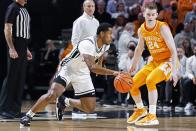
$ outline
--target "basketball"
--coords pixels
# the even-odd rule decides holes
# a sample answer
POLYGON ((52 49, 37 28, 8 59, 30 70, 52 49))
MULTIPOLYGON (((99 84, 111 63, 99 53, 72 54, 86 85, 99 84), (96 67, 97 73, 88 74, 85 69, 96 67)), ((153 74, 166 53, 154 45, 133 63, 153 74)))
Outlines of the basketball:
POLYGON ((121 93, 125 93, 129 92, 133 84, 133 81, 131 76, 124 74, 120 74, 116 76, 114 80, 114 86, 117 91, 121 93))

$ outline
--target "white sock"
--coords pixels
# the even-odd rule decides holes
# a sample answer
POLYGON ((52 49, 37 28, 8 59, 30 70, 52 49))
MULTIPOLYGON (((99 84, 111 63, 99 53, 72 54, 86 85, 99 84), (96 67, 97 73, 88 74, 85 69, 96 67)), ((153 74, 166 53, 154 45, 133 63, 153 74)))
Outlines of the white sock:
POLYGON ((149 113, 152 114, 156 114, 156 105, 149 105, 149 113))
POLYGON ((144 108, 143 102, 139 102, 141 103, 136 103, 137 108, 139 109, 144 108))
POLYGON ((31 118, 36 114, 31 111, 33 110, 30 110, 25 114, 31 117, 31 118))
POLYGON ((65 98, 65 100, 64 101, 66 106, 70 107, 71 106, 70 103, 70 99, 69 98, 65 98))

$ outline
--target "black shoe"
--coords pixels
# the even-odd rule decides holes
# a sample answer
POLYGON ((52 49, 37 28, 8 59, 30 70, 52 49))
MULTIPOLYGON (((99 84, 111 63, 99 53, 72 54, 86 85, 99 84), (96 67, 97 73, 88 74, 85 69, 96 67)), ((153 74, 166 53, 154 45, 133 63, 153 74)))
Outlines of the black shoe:
POLYGON ((30 126, 30 122, 32 119, 30 116, 26 115, 24 116, 20 119, 20 124, 23 126, 27 126, 25 127, 30 126))
POLYGON ((62 95, 63 96, 58 97, 56 101, 56 116, 58 120, 62 120, 64 112, 65 107, 66 109, 65 102, 64 101, 66 97, 62 95))

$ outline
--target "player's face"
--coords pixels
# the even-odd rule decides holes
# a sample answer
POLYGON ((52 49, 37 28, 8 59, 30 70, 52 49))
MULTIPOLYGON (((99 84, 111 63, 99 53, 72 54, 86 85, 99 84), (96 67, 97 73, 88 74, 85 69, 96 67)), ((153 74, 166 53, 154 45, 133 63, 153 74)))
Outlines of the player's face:
POLYGON ((147 23, 151 23, 155 22, 156 18, 157 18, 158 14, 156 9, 150 9, 146 8, 144 11, 143 17, 144 15, 145 20, 147 23))
POLYGON ((103 39, 103 43, 108 45, 112 43, 112 28, 109 28, 109 30, 105 32, 104 33, 103 39))
POLYGON ((92 1, 88 1, 84 4, 84 8, 83 6, 85 12, 90 16, 93 16, 95 9, 95 3, 92 1))

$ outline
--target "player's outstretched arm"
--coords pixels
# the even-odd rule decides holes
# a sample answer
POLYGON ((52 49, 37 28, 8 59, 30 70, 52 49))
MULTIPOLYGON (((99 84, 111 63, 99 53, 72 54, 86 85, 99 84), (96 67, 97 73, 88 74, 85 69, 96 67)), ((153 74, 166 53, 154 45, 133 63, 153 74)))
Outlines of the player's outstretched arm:
POLYGON ((172 61, 172 75, 171 79, 172 78, 174 82, 173 84, 174 86, 176 85, 178 80, 177 79, 177 71, 178 67, 176 66, 178 66, 177 62, 178 64, 178 60, 177 53, 175 43, 171 32, 168 26, 167 25, 163 25, 161 28, 161 34, 165 41, 171 53, 172 61))
POLYGON ((114 75, 115 76, 119 74, 119 72, 117 71, 112 70, 104 68, 101 66, 95 63, 94 57, 90 55, 86 54, 83 54, 84 61, 85 61, 90 71, 97 74, 104 75, 114 75))
POLYGON ((134 54, 133 61, 131 66, 129 70, 129 72, 131 72, 135 71, 137 65, 139 61, 141 56, 144 49, 144 40, 141 33, 140 29, 139 28, 138 33, 139 38, 138 45, 136 47, 134 54))

